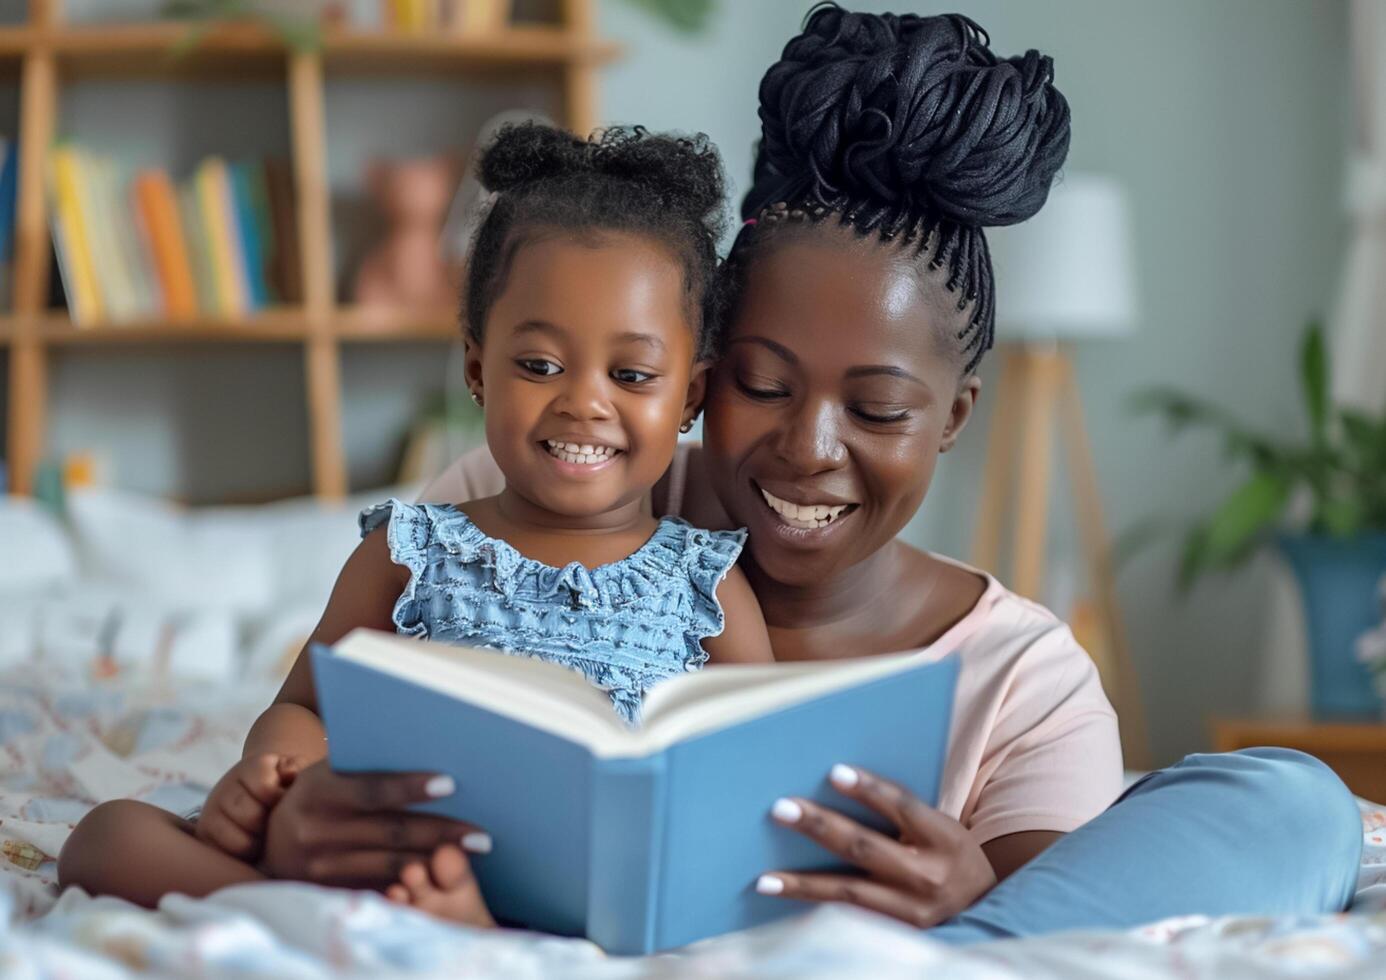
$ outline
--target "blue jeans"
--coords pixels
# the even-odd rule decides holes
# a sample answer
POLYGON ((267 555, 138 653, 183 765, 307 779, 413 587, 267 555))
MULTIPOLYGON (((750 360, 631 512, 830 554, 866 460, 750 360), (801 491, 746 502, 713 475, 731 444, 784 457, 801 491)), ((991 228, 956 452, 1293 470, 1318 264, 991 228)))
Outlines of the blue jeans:
POLYGON ((1192 914, 1286 916, 1342 911, 1352 902, 1364 843, 1361 819, 1352 795, 1332 771, 1312 756, 1286 749, 1260 748, 1233 753, 1190 756, 1170 768, 1152 773, 1128 789, 1108 810, 1055 843, 961 915, 929 931, 930 938, 959 944, 1080 929, 1124 929, 1171 916, 1192 914))

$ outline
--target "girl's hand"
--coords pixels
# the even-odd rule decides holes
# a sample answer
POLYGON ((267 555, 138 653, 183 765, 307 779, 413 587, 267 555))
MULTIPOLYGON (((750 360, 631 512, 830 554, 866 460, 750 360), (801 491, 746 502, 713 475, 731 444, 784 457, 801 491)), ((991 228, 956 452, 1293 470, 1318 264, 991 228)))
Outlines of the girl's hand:
POLYGON ((473 825, 439 816, 410 812, 406 808, 412 804, 450 796, 455 788, 450 777, 426 773, 371 773, 344 775, 334 773, 325 759, 303 770, 271 813, 265 843, 264 870, 273 877, 306 881, 331 886, 382 889, 400 880, 402 869, 416 861, 426 861, 441 844, 454 844, 471 853, 484 854, 491 850, 491 836, 473 825))
POLYGON ((269 815, 293 780, 298 766, 291 757, 272 754, 259 754, 244 758, 233 766, 218 782, 209 794, 195 823, 195 837, 242 861, 253 863, 261 854, 269 815))
POLYGON ((933 809, 899 785, 861 769, 834 765, 829 781, 840 792, 880 813, 900 830, 898 841, 860 824, 844 815, 801 798, 778 800, 771 812, 776 821, 801 833, 863 870, 863 874, 798 873, 774 871, 761 876, 756 886, 759 893, 809 901, 847 902, 888 915, 920 928, 932 927, 966 909, 996 884, 996 875, 984 852, 959 822, 933 809))

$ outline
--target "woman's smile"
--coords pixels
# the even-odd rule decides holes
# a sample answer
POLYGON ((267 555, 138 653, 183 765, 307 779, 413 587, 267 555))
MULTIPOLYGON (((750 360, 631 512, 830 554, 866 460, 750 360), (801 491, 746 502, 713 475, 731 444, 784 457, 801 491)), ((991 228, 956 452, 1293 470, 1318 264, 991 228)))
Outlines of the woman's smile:
POLYGON ((813 531, 820 530, 842 523, 858 505, 852 502, 841 501, 812 493, 795 489, 780 491, 787 496, 779 496, 765 486, 752 481, 753 485, 758 489, 767 507, 784 526, 797 531, 813 531), (786 498, 797 497, 798 501, 786 498))

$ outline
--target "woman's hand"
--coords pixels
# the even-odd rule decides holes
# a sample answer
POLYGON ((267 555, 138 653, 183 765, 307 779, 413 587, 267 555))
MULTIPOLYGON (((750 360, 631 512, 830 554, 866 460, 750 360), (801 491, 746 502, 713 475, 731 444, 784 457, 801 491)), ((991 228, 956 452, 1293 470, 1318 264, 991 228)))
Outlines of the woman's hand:
POLYGON ((843 902, 862 906, 924 929, 946 920, 970 906, 996 884, 997 878, 984 852, 960 823, 932 808, 899 785, 861 769, 834 765, 829 781, 840 792, 880 813, 900 830, 898 841, 865 826, 835 811, 803 799, 787 798, 777 801, 771 812, 776 821, 801 833, 863 870, 864 874, 801 873, 774 871, 761 876, 756 886, 759 893, 809 901, 843 902))
POLYGON ((396 773, 336 774, 323 759, 300 772, 271 812, 265 842, 263 868, 270 876, 333 886, 382 889, 399 880, 403 868, 415 861, 425 861, 441 844, 457 844, 473 855, 491 851, 491 836, 471 824, 407 810, 409 805, 450 796, 456 789, 450 777, 426 773, 396 773))

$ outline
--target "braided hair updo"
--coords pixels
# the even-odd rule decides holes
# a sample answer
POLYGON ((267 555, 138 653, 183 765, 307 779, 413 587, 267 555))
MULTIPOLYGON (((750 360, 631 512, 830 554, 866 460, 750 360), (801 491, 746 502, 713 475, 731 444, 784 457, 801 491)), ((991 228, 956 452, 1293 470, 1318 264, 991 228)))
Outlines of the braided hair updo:
POLYGON ((1038 212, 1067 153, 1070 135, 1068 103, 1054 86, 1052 60, 1034 50, 1005 60, 991 53, 987 32, 966 16, 878 15, 851 13, 833 4, 817 6, 760 83, 761 129, 752 185, 742 204, 744 224, 725 267, 728 316, 733 314, 745 270, 755 252, 792 227, 829 219, 912 251, 956 298, 958 312, 971 311, 949 339, 969 376, 993 343, 995 306, 992 268, 983 228, 1020 222, 1038 212))
POLYGON ((681 137, 649 133, 642 128, 613 127, 588 140, 548 125, 528 123, 504 127, 482 154, 478 174, 483 187, 495 196, 472 241, 466 277, 463 316, 468 335, 480 343, 489 309, 502 290, 511 263, 521 246, 557 232, 586 238, 606 230, 647 235, 668 248, 681 265, 690 321, 695 325, 697 358, 708 357, 712 348, 710 304, 717 264, 716 247, 725 226, 725 181, 719 155, 705 136, 681 137))

